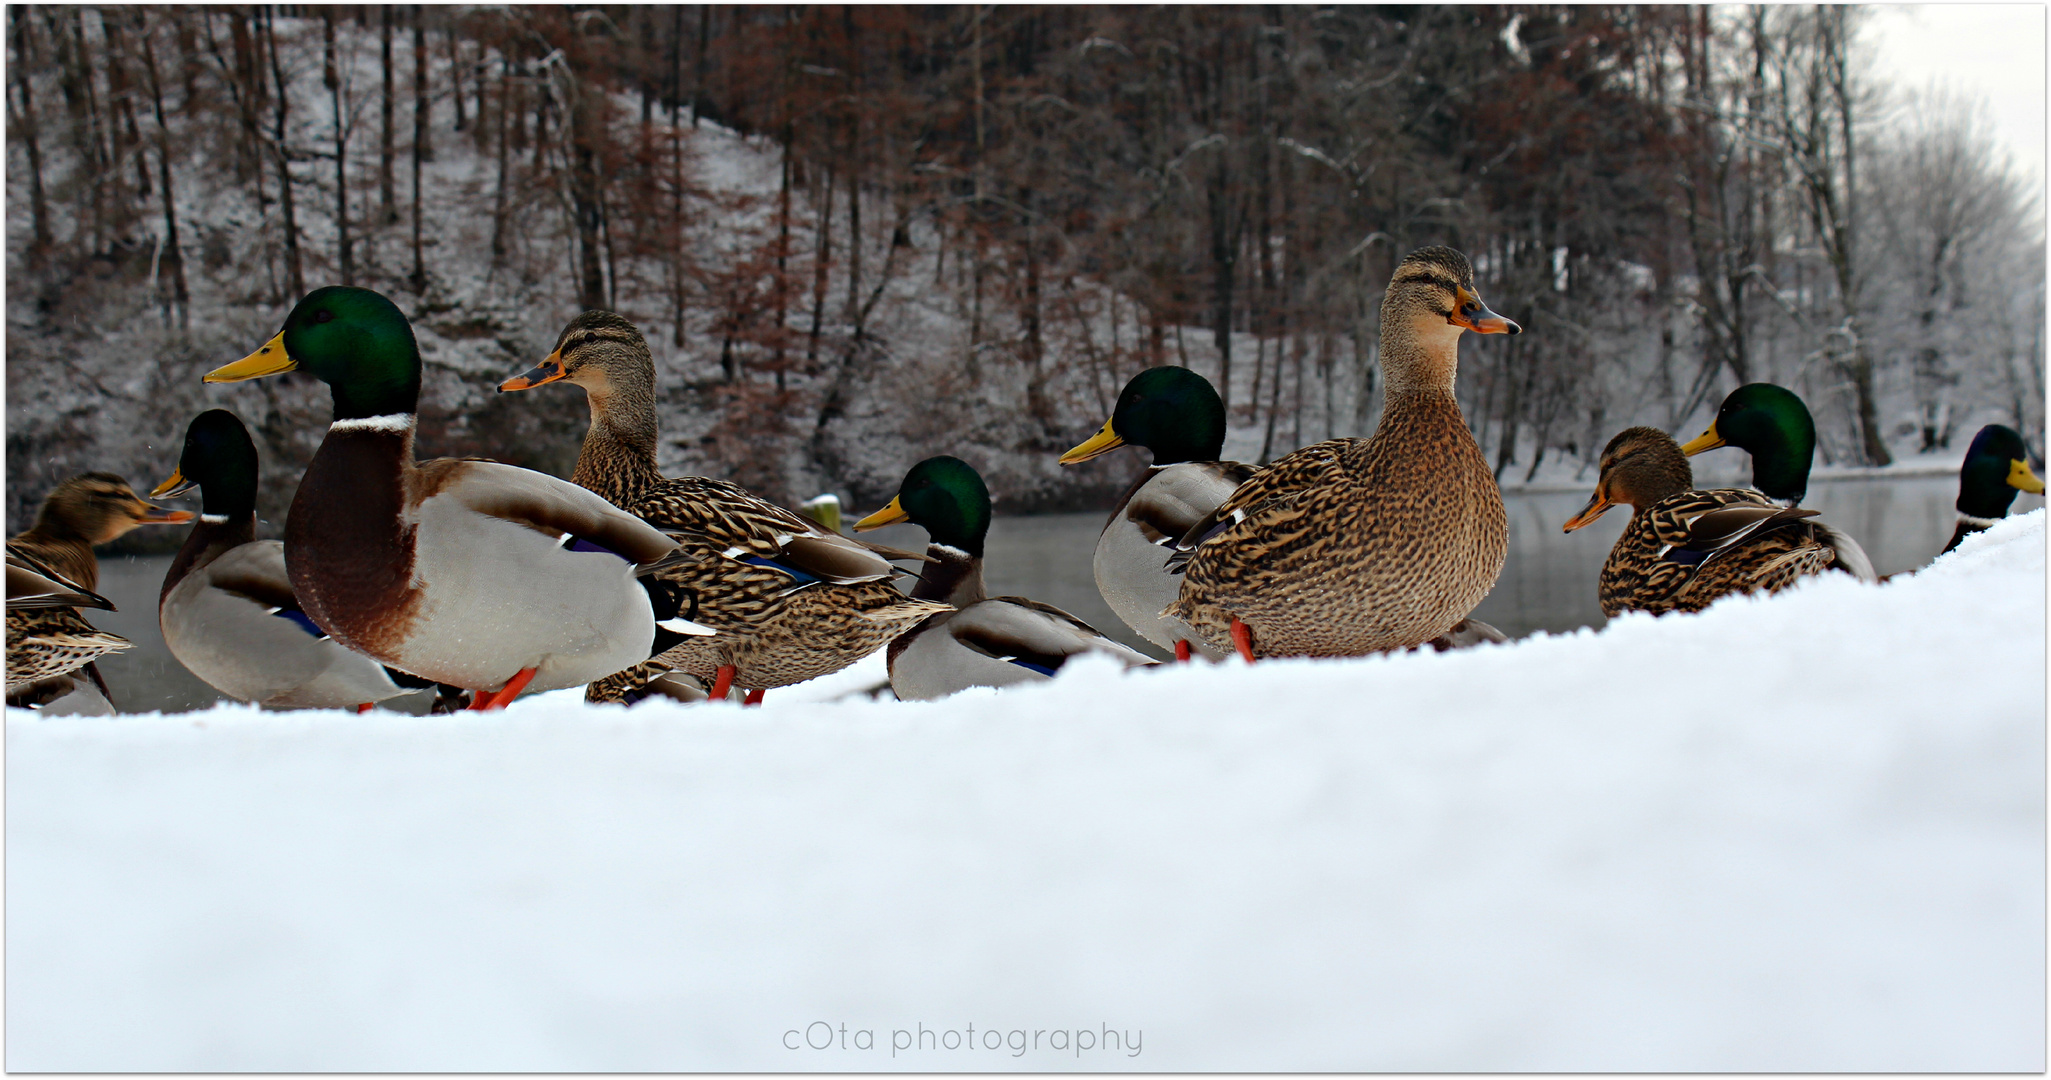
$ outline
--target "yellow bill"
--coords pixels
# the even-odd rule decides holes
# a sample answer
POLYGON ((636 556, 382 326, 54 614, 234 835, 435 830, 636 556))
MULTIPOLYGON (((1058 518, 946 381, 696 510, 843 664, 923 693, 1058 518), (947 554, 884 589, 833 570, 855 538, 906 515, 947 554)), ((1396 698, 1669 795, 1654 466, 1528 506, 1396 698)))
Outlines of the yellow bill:
POLYGON ((1681 447, 1684 456, 1691 456, 1725 446, 1725 442, 1718 432, 1713 420, 1704 433, 1681 447))
POLYGON ((298 364, 286 353, 282 331, 257 350, 243 359, 216 369, 206 374, 202 381, 209 383, 225 383, 249 380, 294 370, 298 364))
POLYGON ((160 498, 171 497, 181 494, 194 486, 194 482, 183 477, 179 469, 174 468, 173 474, 150 492, 150 498, 160 498))
POLYGON ((2043 495, 2046 489, 2043 480, 2036 476, 2025 460, 2012 459, 2011 466, 2007 479, 2008 484, 2021 492, 2043 495))
POLYGON ((854 524, 853 531, 866 531, 909 520, 909 514, 902 508, 899 498, 894 497, 885 507, 863 518, 854 524))
POLYGON ((1059 460, 1060 465, 1068 465, 1087 461, 1124 445, 1124 440, 1112 430, 1112 422, 1108 420, 1100 432, 1086 441, 1063 454, 1059 460))

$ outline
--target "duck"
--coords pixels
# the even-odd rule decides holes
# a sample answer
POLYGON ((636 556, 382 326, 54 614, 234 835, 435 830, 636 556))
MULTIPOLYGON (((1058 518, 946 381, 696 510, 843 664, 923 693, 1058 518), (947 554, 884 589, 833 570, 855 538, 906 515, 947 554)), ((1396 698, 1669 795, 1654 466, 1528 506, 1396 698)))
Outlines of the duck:
POLYGON ((1153 659, 1107 637, 1062 609, 1021 597, 988 597, 983 575, 984 545, 991 519, 991 499, 982 477, 972 466, 952 456, 935 456, 912 466, 888 505, 854 523, 858 532, 908 520, 929 532, 928 559, 911 596, 946 606, 891 642, 886 653, 891 688, 900 700, 936 700, 975 686, 1001 687, 1048 680, 1071 659, 1083 654, 1102 654, 1130 668, 1154 665, 1153 659))
POLYGON ((1688 458, 1730 445, 1746 451, 1752 458, 1754 488, 1782 506, 1794 507, 1804 499, 1816 443, 1815 425, 1810 410, 1797 394, 1776 384, 1761 382, 1741 385, 1726 396, 1705 432, 1680 447, 1688 458))
POLYGON ((1959 494, 1955 502, 1957 519, 1953 536, 1939 554, 1950 553, 1969 535, 1989 528, 2006 516, 2018 492, 2044 495, 2045 485, 2029 466, 2027 447, 2019 431, 2001 424, 1987 424, 1974 435, 1960 470, 1959 494))
POLYGON ((1178 598, 1165 612, 1195 629, 1216 649, 1233 649, 1249 662, 1265 656, 1354 656, 1412 648, 1448 634, 1493 589, 1507 552, 1507 518, 1494 476, 1468 429, 1454 394, 1460 334, 1516 334, 1522 329, 1481 302, 1468 258, 1451 247, 1430 246, 1410 252, 1396 268, 1381 305, 1381 355, 1384 377, 1384 416, 1371 437, 1325 440, 1284 455, 1252 476, 1180 539, 1172 562, 1185 576, 1178 598))
POLYGON ((189 423, 177 465, 150 497, 172 498, 200 488, 202 511, 167 571, 160 591, 158 624, 172 656, 203 681, 230 698, 271 708, 371 710, 376 703, 421 690, 395 681, 389 669, 327 636, 305 613, 292 590, 282 541, 255 539, 258 455, 244 423, 228 409, 202 411, 189 423))
POLYGON ((1059 457, 1063 467, 1090 461, 1128 444, 1146 447, 1154 461, 1115 504, 1100 535, 1092 562, 1097 588, 1113 612, 1143 638, 1187 661, 1193 651, 1215 660, 1229 654, 1162 612, 1178 598, 1184 577, 1167 566, 1178 541, 1257 472, 1255 466, 1220 459, 1226 432, 1225 406, 1209 380, 1188 368, 1170 365, 1145 369, 1127 382, 1101 431, 1059 457))
POLYGON ((44 707, 82 688, 74 674, 83 677, 110 706, 112 698, 94 663, 102 656, 133 647, 125 637, 93 627, 77 610, 82 607, 113 611, 115 606, 98 593, 98 564, 92 548, 110 542, 143 525, 179 523, 191 519, 191 512, 158 507, 141 499, 121 476, 105 472, 88 472, 62 481, 45 499, 31 528, 7 540, 8 586, 5 689, 8 705, 44 707))
POLYGON ((1864 552, 1852 556, 1836 544, 1839 534, 1816 523, 1817 511, 1784 506, 1762 492, 1745 489, 1694 490, 1692 472, 1682 448, 1668 433, 1652 427, 1631 427, 1614 436, 1601 453, 1596 490, 1582 509, 1562 529, 1570 533, 1591 524, 1614 505, 1632 505, 1634 515, 1613 547, 1598 578, 1598 599, 1606 616, 1633 610, 1659 614, 1698 611, 1728 595, 1778 592, 1805 577, 1838 568, 1858 575, 1864 552))
POLYGON ((765 692, 842 670, 947 605, 908 598, 890 582, 900 572, 890 560, 922 557, 858 541, 729 482, 701 477, 664 477, 658 466, 655 367, 646 339, 632 322, 611 311, 590 310, 568 322, 551 353, 536 367, 499 384, 503 393, 564 381, 584 389, 591 421, 570 480, 656 528, 683 535, 696 558, 663 571, 651 580, 696 604, 699 622, 718 631, 717 636, 674 637, 644 664, 587 688, 587 701, 629 703, 653 691, 676 700, 725 699, 736 689, 745 691, 745 704, 760 704, 765 692))
MULTIPOLYGON (((288 578, 303 612, 319 629, 347 648, 411 675, 471 691, 477 711, 501 709, 519 694, 587 684, 648 659, 659 613, 638 579, 686 558, 677 541, 583 488, 546 474, 480 458, 414 460, 422 360, 410 322, 391 300, 370 289, 331 285, 309 293, 294 306, 279 333, 247 357, 206 374, 207 383, 237 382, 304 368, 330 388, 335 416, 291 501, 282 545, 288 578)), ((665 611, 674 632, 710 634, 711 630, 665 611)))
MULTIPOLYGON (((1812 414, 1798 394, 1776 384, 1760 382, 1741 385, 1726 396, 1705 432, 1680 447, 1687 458, 1730 445, 1748 452, 1753 466, 1753 488, 1781 507, 1794 508, 1804 500, 1817 442, 1812 414)), ((1830 542, 1843 556, 1843 568, 1866 580, 1877 580, 1869 557, 1853 538, 1827 523, 1815 522, 1813 527, 1826 531, 1830 542)))

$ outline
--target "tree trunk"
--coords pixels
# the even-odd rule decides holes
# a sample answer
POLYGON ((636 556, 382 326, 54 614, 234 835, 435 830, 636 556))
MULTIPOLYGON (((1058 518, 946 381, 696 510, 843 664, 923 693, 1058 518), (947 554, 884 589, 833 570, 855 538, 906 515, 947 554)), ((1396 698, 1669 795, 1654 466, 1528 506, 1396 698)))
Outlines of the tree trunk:
POLYGON ((673 91, 671 108, 672 196, 669 262, 671 271, 673 344, 680 349, 684 346, 686 337, 686 302, 684 189, 685 183, 683 137, 681 123, 682 94, 683 8, 679 6, 673 9, 673 91))
POLYGON ((34 243, 31 263, 39 263, 52 242, 46 198, 43 184, 38 122, 33 99, 30 72, 32 68, 32 23, 23 7, 14 4, 7 9, 16 34, 16 61, 13 66, 14 82, 20 101, 20 113, 16 123, 23 134, 28 162, 34 243))
POLYGON ((335 125, 334 148, 337 203, 336 218, 340 283, 346 286, 353 285, 353 257, 348 217, 347 148, 348 121, 345 115, 337 66, 335 35, 335 8, 322 7, 324 42, 323 83, 330 93, 335 125))
POLYGON ((1218 389, 1229 421, 1232 398, 1232 345, 1233 313, 1237 252, 1240 230, 1233 211, 1236 195, 1225 175, 1225 167, 1221 161, 1211 173, 1209 208, 1213 297, 1213 333, 1220 360, 1218 389))
POLYGON ((509 119, 516 111, 511 97, 512 87, 512 61, 502 53, 501 75, 499 81, 499 100, 497 131, 496 179, 494 197, 491 271, 495 271, 502 266, 507 251, 506 244, 509 149, 508 145, 509 119))
POLYGON ((263 24, 272 77, 275 82, 273 151, 279 171, 288 285, 294 302, 306 292, 299 242, 288 153, 286 148, 289 88, 279 60, 275 30, 275 10, 266 7, 263 24))
POLYGON ((424 293, 426 284, 422 238, 423 229, 422 176, 423 161, 432 155, 429 140, 428 58, 426 46, 424 8, 420 5, 413 6, 414 69, 414 89, 412 167, 412 243, 413 266, 410 278, 411 287, 416 295, 424 293))
POLYGON ((379 187, 381 220, 388 225, 397 223, 398 217, 395 201, 394 164, 395 122, 395 95, 392 44, 393 5, 380 5, 380 38, 382 79, 379 187))
POLYGON ((692 108, 692 129, 698 130, 702 112, 707 103, 708 57, 711 5, 700 5, 695 71, 695 83, 692 108))
POLYGON ((171 283, 172 306, 176 309, 178 326, 182 330, 189 328, 189 300, 175 213, 175 199, 170 158, 171 146, 163 105, 159 74, 149 27, 141 8, 130 9, 133 14, 137 36, 141 42, 148 86, 151 94, 157 131, 157 145, 160 174, 158 187, 161 194, 166 238, 160 265, 168 271, 171 283))
POLYGON ((446 19, 444 28, 451 70, 451 97, 454 110, 454 130, 459 133, 465 131, 467 123, 466 108, 463 95, 463 68, 461 60, 461 45, 453 19, 446 19))
POLYGON ((585 83, 580 74, 573 71, 565 113, 566 133, 570 143, 571 159, 570 191, 574 224, 578 236, 580 256, 579 301, 584 309, 606 308, 606 300, 601 252, 600 193, 594 140, 602 135, 597 130, 599 122, 594 113, 602 106, 595 99, 599 89, 585 83))
POLYGON ((837 178, 830 163, 824 169, 822 187, 824 191, 815 237, 813 300, 805 371, 809 374, 816 371, 818 346, 822 330, 824 305, 826 300, 831 253, 832 215, 837 178))

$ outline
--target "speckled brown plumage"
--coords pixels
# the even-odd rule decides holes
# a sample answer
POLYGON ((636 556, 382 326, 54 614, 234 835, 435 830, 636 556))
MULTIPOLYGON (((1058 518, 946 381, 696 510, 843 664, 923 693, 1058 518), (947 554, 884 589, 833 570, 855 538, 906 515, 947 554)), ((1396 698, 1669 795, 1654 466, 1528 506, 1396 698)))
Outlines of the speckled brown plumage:
POLYGON ((1459 331, 1478 321, 1492 329, 1511 325, 1480 306, 1466 259, 1448 248, 1426 248, 1399 265, 1383 304, 1384 417, 1372 437, 1321 442, 1282 457, 1243 485, 1182 543, 1186 582, 1167 614, 1184 620, 1220 649, 1230 649, 1230 624, 1234 616, 1249 626, 1257 656, 1350 656, 1419 645, 1447 632, 1484 598, 1500 574, 1507 548, 1507 521, 1497 485, 1462 417, 1453 393, 1459 331))
POLYGON ((1597 582, 1600 605, 1607 616, 1637 609, 1654 613, 1698 611, 1727 595, 1779 591, 1805 576, 1841 566, 1831 529, 1814 520, 1816 512, 1785 507, 1757 491, 1738 489, 1692 490, 1692 472, 1676 441, 1659 429, 1637 426, 1618 433, 1604 449, 1596 490, 1587 507, 1568 524, 1570 531, 1596 519, 1609 505, 1631 505, 1635 513, 1611 551, 1597 582))
MULTIPOLYGON (((57 573, 66 581, 89 590, 97 589, 97 561, 92 549, 147 523, 170 523, 190 519, 188 512, 167 512, 140 499, 122 478, 106 473, 87 473, 62 482, 46 499, 32 528, 8 540, 6 550, 57 573)), ((27 704, 37 682, 63 677, 106 654, 131 647, 126 638, 95 628, 71 606, 7 610, 5 689, 12 704, 27 704)))
POLYGON ((709 685, 722 664, 736 667, 734 686, 749 690, 773 690, 837 671, 875 650, 943 605, 911 600, 889 582, 889 562, 858 542, 825 531, 814 522, 725 481, 699 477, 662 478, 655 459, 654 367, 644 338, 630 322, 610 312, 582 314, 562 331, 552 363, 540 369, 586 389, 593 420, 571 480, 679 539, 688 551, 704 555, 658 573, 654 580, 681 600, 682 614, 719 633, 685 639, 651 660, 589 687, 586 700, 615 702, 631 699, 645 682, 671 670, 687 672, 709 685), (771 560, 825 579, 808 583, 750 560, 771 560))
POLYGON ((1835 549, 1817 535, 1817 524, 1791 517, 1768 525, 1710 556, 1697 567, 1663 557, 1662 552, 1684 551, 1704 538, 1691 536, 1690 528, 1710 512, 1743 507, 1788 514, 1788 510, 1758 492, 1739 488, 1682 492, 1635 514, 1606 561, 1597 584, 1601 608, 1610 617, 1632 609, 1658 613, 1699 611, 1725 596, 1743 593, 1780 591, 1803 577, 1832 569, 1837 561, 1835 549))

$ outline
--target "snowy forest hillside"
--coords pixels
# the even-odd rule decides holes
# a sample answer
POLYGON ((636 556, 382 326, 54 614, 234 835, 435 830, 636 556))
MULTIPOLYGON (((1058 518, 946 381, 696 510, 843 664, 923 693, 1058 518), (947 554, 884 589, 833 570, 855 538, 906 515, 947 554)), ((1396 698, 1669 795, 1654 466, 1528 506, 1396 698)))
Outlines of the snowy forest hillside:
POLYGON ((862 506, 885 498, 912 460, 947 451, 978 465, 1009 511, 1093 504, 1123 484, 1109 469, 1060 471, 1053 457, 1096 428, 1122 383, 1145 364, 1185 363, 1219 381, 1233 412, 1233 454, 1263 460, 1318 438, 1370 431, 1378 405, 1376 304, 1395 260, 1415 245, 1449 242, 1474 256, 1484 297, 1530 332, 1468 346, 1460 389, 1469 421, 1504 481, 1587 460, 1623 425, 1697 426, 1731 385, 1765 379, 1796 387, 1818 415, 1824 464, 1868 464, 1950 448, 1985 422, 2007 422, 2043 443, 2043 219, 2036 195, 2004 164, 1971 102, 1885 83, 1864 62, 1857 8, 1429 7, 94 7, 9 7, 7 449, 10 532, 58 478, 108 468, 143 486, 165 475, 188 417, 223 404, 249 420, 266 468, 262 515, 276 523, 329 415, 325 392, 309 377, 202 388, 199 374, 262 343, 303 290, 340 281, 384 290, 414 318, 428 366, 420 429, 423 454, 478 454, 567 474, 585 422, 572 390, 498 397, 493 384, 543 357, 564 321, 586 306, 619 309, 648 333, 662 378, 663 468, 731 477, 786 501, 829 489, 862 506))

